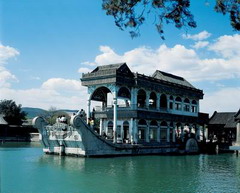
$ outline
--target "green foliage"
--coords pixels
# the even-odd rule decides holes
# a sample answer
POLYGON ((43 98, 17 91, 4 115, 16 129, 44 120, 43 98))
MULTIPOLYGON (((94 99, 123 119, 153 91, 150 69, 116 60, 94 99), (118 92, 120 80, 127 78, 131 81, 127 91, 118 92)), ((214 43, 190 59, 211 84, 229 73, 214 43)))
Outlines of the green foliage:
POLYGON ((21 105, 16 105, 16 103, 14 101, 10 100, 1 100, 0 103, 0 113, 4 114, 4 119, 9 123, 7 124, 14 125, 21 125, 26 118, 27 113, 23 111, 21 111, 21 105))
MULTIPOLYGON (((106 12, 106 14, 114 17, 116 26, 122 30, 127 29, 131 29, 129 32, 132 38, 139 36, 139 27, 145 22, 146 18, 149 18, 149 15, 152 14, 154 18, 154 22, 156 29, 160 35, 163 40, 164 38, 164 33, 163 26, 170 23, 174 24, 176 28, 193 28, 197 27, 193 14, 189 11, 190 4, 190 0, 103 0, 102 7, 106 12)), ((216 12, 219 12, 223 14, 230 13, 231 24, 234 29, 240 30, 240 15, 239 10, 240 4, 240 0, 216 0, 216 4, 215 8, 216 12)))
POLYGON ((215 7, 216 12, 217 12, 221 13, 225 15, 225 14, 229 14, 230 15, 230 19, 232 27, 236 30, 239 31, 240 29, 240 0, 215 0, 217 1, 215 7))

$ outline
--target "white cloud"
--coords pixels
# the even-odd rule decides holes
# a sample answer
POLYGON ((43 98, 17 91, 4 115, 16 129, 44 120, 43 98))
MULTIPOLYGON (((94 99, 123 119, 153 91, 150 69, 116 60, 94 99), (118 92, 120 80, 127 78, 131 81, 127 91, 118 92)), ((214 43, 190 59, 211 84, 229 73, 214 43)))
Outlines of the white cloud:
POLYGON ((11 58, 13 58, 20 54, 15 48, 9 46, 5 46, 0 43, 0 65, 6 63, 6 61, 10 59, 11 58))
POLYGON ((214 111, 223 112, 236 112, 238 111, 240 107, 240 102, 239 104, 240 98, 240 87, 235 87, 237 88, 224 88, 216 92, 210 93, 206 93, 203 100, 201 102, 201 111, 203 112, 207 112, 212 114, 214 111))
POLYGON ((82 61, 81 65, 92 66, 96 66, 96 63, 87 61, 83 62, 82 61))
POLYGON ((82 89, 81 82, 76 80, 69 79, 57 78, 53 78, 49 79, 42 84, 41 88, 46 89, 61 91, 71 90, 72 91, 80 91, 82 89))
POLYGON ((210 37, 211 35, 212 34, 208 32, 204 30, 204 31, 201 32, 197 34, 193 35, 188 34, 184 34, 181 36, 185 39, 191 39, 195 41, 199 41, 204 40, 210 37))
POLYGON ((9 87, 11 86, 11 82, 16 82, 17 80, 17 79, 8 69, 7 70, 5 66, 8 60, 15 57, 20 54, 16 49, 9 46, 5 46, 1 44, 0 45, 0 88, 3 87, 9 87))
POLYGON ((86 108, 85 104, 87 99, 87 89, 81 86, 79 81, 68 79, 57 78, 53 78, 44 82, 39 88, 27 89, 23 90, 21 89, 17 90, 9 88, 0 88, 0 99, 10 99, 15 100, 17 104, 21 104, 26 107, 37 107, 41 108, 48 109, 52 106, 56 107, 58 109, 77 109, 86 108))
POLYGON ((205 47, 209 45, 209 42, 207 41, 197 41, 199 42, 195 42, 195 43, 192 47, 196 49, 204 48, 205 47))
POLYGON ((9 87, 11 86, 11 82, 15 81, 16 83, 17 79, 15 76, 16 75, 11 74, 7 69, 2 66, 0 66, 0 88, 3 87, 9 87))
POLYGON ((237 57, 240 61, 240 35, 238 34, 236 34, 232 36, 230 35, 226 35, 219 37, 215 43, 209 46, 209 50, 211 50, 217 53, 221 56, 228 59, 235 58, 237 57))
MULTIPOLYGON (((235 55, 230 58, 227 58, 219 56, 217 57, 201 58, 198 54, 197 50, 190 49, 182 45, 176 45, 172 48, 167 46, 163 44, 159 48, 155 49, 143 46, 132 50, 127 51, 121 55, 116 53, 114 50, 107 46, 101 46, 100 48, 101 54, 97 55, 94 61, 97 65, 103 65, 122 62, 126 62, 129 66, 133 72, 137 72, 146 74, 151 75, 156 69, 164 71, 178 75, 183 77, 190 81, 217 80, 236 78, 240 78, 240 66, 239 62, 240 52, 235 51, 235 55)), ((220 45, 222 39, 220 37, 217 41, 212 44, 208 42, 202 42, 202 45, 198 45, 198 47, 203 47, 208 44, 214 47, 214 45, 220 45)), ((204 49, 205 55, 210 55, 212 50, 204 49)), ((240 44, 235 46, 235 50, 240 50, 240 44)), ((220 52, 225 52, 222 48, 220 52)), ((239 37, 235 35, 231 37, 239 37)), ((230 50, 230 47, 225 48, 230 50)))

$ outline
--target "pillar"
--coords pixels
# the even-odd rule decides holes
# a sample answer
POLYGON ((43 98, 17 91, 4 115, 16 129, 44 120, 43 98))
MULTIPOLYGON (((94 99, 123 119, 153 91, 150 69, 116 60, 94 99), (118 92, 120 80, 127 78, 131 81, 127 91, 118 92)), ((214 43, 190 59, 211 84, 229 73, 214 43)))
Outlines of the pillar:
MULTIPOLYGON (((102 135, 103 134, 102 130, 103 132, 103 119, 100 119, 100 123, 99 134, 102 135)), ((106 133, 106 132, 105 131, 105 133, 106 133)))
POLYGON ((149 91, 146 91, 146 99, 145 104, 147 109, 149 109, 149 105, 150 93, 149 91))
POLYGON ((137 120, 135 119, 133 119, 133 142, 138 143, 138 131, 137 120))
POLYGON ((133 124, 134 120, 133 118, 130 119, 129 128, 129 140, 131 144, 133 141, 133 133, 134 127, 133 129, 134 123, 133 124))
POLYGON ((158 124, 157 133, 157 142, 160 142, 160 124, 158 124))
POLYGON ((137 107, 137 89, 136 88, 132 88, 131 91, 131 109, 136 109, 137 107))
POLYGON ((146 130, 145 137, 145 141, 147 142, 151 141, 149 139, 149 133, 150 135, 149 128, 149 122, 147 122, 147 126, 145 130, 146 130))
POLYGON ((167 142, 170 142, 170 126, 169 125, 171 124, 167 123, 167 142))
POLYGON ((117 103, 117 88, 118 87, 114 86, 114 91, 112 92, 113 94, 113 142, 116 143, 117 141, 117 132, 116 134, 117 130, 117 119, 118 121, 117 112, 118 108, 117 103))
POLYGON ((91 110, 90 112, 91 104, 91 100, 89 98, 87 101, 87 122, 88 124, 88 119, 89 121, 91 110))
POLYGON ((173 132, 172 130, 173 134, 173 140, 172 138, 173 142, 176 142, 176 126, 177 125, 173 124, 173 132))
POLYGON ((171 96, 167 95, 166 94, 167 102, 167 110, 169 110, 170 106, 169 101, 170 101, 169 97, 171 96))
POLYGON ((160 93, 157 93, 156 107, 159 112, 160 109, 160 95, 161 97, 160 93))
POLYGON ((117 95, 116 97, 117 93, 115 91, 113 101, 113 129, 114 137, 113 142, 116 143, 117 139, 116 140, 117 136, 116 132, 117 130, 117 95))

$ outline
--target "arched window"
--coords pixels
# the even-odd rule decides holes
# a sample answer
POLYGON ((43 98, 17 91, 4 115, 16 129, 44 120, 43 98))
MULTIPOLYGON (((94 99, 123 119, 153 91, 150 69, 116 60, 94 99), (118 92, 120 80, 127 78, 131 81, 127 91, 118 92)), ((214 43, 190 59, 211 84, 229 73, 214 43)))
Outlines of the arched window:
POLYGON ((167 126, 168 128, 167 122, 163 121, 162 123, 161 121, 160 128, 160 140, 164 142, 168 141, 167 140, 167 126))
POLYGON ((150 122, 149 133, 149 137, 150 141, 157 141, 157 133, 158 125, 157 121, 153 120, 150 122))
POLYGON ((167 107, 167 98, 165 94, 162 94, 160 98, 160 108, 166 109, 167 107))
POLYGON ((131 94, 128 88, 124 87, 121 87, 118 92, 118 97, 123 98, 131 99, 131 94))
POLYGON ((197 104, 196 100, 192 100, 191 112, 196 113, 197 113, 197 104))
POLYGON ((123 124, 123 138, 124 142, 125 142, 130 139, 129 132, 129 122, 128 121, 124 121, 123 124))
POLYGON ((147 124, 145 120, 141 119, 140 121, 139 119, 138 126, 138 138, 140 143, 145 141, 146 130, 147 128, 147 124))
POLYGON ((175 102, 175 109, 178 110, 182 110, 182 104, 181 106, 182 100, 180 97, 176 97, 175 102))
POLYGON ((155 92, 151 92, 149 100, 149 108, 156 109, 156 105, 157 97, 155 92))
POLYGON ((172 109, 173 109, 174 100, 172 95, 171 97, 170 95, 169 100, 169 108, 172 109))
POLYGON ((142 89, 141 88, 138 92, 137 99, 137 103, 138 107, 143 108, 146 106, 146 102, 145 104, 146 100, 146 92, 142 89))
POLYGON ((111 121, 108 122, 107 134, 108 138, 113 139, 113 122, 111 121))
POLYGON ((184 111, 189 112, 190 110, 190 102, 188 98, 187 97, 184 101, 184 109, 183 107, 184 111))
POLYGON ((131 98, 131 94, 128 88, 124 87, 121 87, 118 92, 118 103, 119 107, 129 107, 130 105, 131 98))
POLYGON ((105 109, 107 106, 111 106, 113 103, 113 96, 110 90, 106 87, 102 86, 102 87, 97 88, 92 94, 90 98, 91 101, 93 101, 93 106, 96 111, 100 111, 105 110, 105 109))

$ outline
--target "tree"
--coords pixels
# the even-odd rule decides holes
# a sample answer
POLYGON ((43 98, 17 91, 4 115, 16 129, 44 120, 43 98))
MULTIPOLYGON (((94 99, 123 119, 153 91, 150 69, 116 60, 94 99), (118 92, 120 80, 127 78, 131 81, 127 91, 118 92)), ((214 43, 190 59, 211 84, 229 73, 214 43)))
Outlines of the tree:
MULTIPOLYGON (((154 17, 154 21, 156 28, 162 39, 164 39, 164 32, 163 28, 164 24, 174 23, 175 27, 179 29, 183 27, 188 28, 196 28, 197 26, 193 14, 189 11, 190 4, 190 0, 103 0, 102 7, 106 12, 106 14, 114 17, 115 23, 121 30, 127 29, 131 29, 129 32, 132 38, 139 36, 139 28, 144 22, 146 18, 151 13, 154 17)), ((215 11, 219 13, 226 14, 230 14, 230 18, 232 27, 236 30, 240 31, 240 0, 216 0, 215 11)))
POLYGON ((1 100, 0 103, 0 113, 4 114, 4 119, 9 123, 7 124, 14 125, 21 125, 26 118, 27 113, 23 111, 21 111, 21 104, 17 105, 16 104, 13 100, 1 100))

